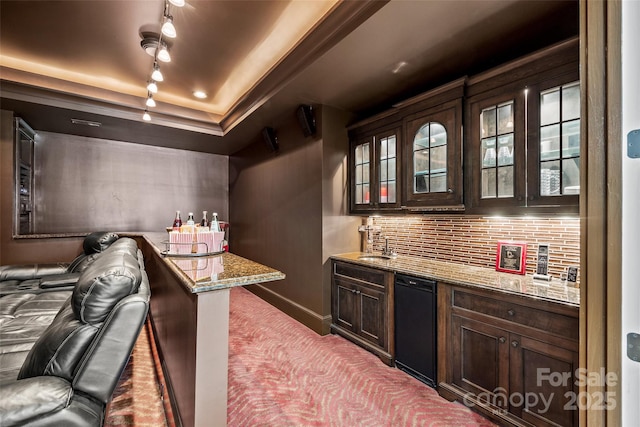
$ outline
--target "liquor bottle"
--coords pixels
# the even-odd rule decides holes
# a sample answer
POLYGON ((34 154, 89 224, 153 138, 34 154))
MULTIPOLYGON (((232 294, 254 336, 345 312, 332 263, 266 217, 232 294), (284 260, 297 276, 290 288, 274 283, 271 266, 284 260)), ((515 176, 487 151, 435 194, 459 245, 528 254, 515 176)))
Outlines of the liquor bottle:
POLYGON ((192 226, 196 224, 195 223, 194 219, 193 214, 192 212, 189 212, 187 221, 187 225, 188 225, 192 226))
POLYGON ((209 222, 207 218, 207 210, 203 211, 203 217, 200 223, 200 226, 203 227, 209 227, 209 222))
POLYGON ((181 226, 182 226, 182 223, 180 215, 180 210, 176 211, 176 215, 172 226, 173 230, 178 231, 179 231, 181 226))
POLYGON ((215 232, 219 232, 221 231, 220 226, 218 219, 217 213, 214 212, 212 218, 210 226, 211 231, 215 232))

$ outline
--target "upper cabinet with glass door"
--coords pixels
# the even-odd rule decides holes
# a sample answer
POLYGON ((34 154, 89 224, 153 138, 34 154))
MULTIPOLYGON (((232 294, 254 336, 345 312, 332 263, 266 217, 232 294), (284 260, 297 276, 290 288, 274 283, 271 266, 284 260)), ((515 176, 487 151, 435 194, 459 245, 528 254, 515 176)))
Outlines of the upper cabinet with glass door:
POLYGON ((400 169, 399 154, 400 130, 397 126, 386 129, 352 135, 351 149, 349 158, 350 164, 349 169, 350 173, 351 191, 350 203, 352 212, 373 212, 383 210, 392 210, 400 208, 400 196, 399 187, 400 169))
POLYGON ((577 76, 568 76, 558 80, 548 82, 540 88, 537 96, 531 99, 529 104, 534 113, 529 133, 533 138, 534 147, 530 151, 531 162, 528 173, 531 175, 528 206, 575 205, 579 204, 580 182, 580 82, 572 80, 577 76))
POLYGON ((411 210, 422 211, 445 210, 463 210, 461 149, 462 97, 408 116, 405 121, 404 171, 405 175, 403 204, 411 210))
POLYGON ((577 213, 578 207, 580 156, 580 93, 578 79, 578 41, 574 39, 536 53, 469 80, 467 111, 467 131, 465 161, 468 208, 475 213, 503 214, 531 212, 562 213, 577 213))

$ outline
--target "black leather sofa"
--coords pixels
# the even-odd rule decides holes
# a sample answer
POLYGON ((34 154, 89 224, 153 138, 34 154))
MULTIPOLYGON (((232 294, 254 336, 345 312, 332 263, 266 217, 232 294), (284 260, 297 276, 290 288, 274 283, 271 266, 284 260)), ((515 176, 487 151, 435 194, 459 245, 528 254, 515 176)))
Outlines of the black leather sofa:
POLYGON ((112 244, 120 237, 116 233, 100 231, 92 233, 85 237, 83 244, 83 252, 70 263, 65 263, 14 265, 8 265, 0 266, 0 296, 15 293, 37 293, 64 290, 72 290, 80 274, 112 244))
POLYGON ((99 426, 103 423, 105 409, 127 362, 147 315, 150 295, 148 278, 144 268, 144 260, 134 240, 124 237, 114 242, 81 272, 72 291, 35 293, 31 295, 68 295, 53 320, 46 329, 30 328, 30 323, 39 324, 37 311, 10 327, 0 322, 0 365, 2 372, 0 379, 0 426, 99 426))

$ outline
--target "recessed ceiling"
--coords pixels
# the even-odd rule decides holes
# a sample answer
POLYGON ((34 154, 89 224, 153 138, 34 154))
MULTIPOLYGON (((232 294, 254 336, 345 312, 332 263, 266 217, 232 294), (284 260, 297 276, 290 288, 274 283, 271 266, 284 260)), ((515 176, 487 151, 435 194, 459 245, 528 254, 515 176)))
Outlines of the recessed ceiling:
POLYGON ((578 1, 527 1, 505 0, 354 2, 328 1, 189 1, 183 9, 170 6, 178 36, 171 45, 172 63, 159 63, 165 78, 154 98, 157 102, 151 125, 142 121, 147 82, 154 60, 140 47, 141 31, 159 31, 165 3, 161 0, 103 1, 1 1, 0 6, 0 67, 2 108, 26 112, 33 128, 224 154, 231 154, 254 140, 260 129, 298 103, 325 104, 362 115, 390 107, 391 103, 466 74, 480 71, 578 33, 578 1), (106 123, 98 129, 80 130, 69 125, 72 117, 106 123), (193 97, 195 89, 208 93, 204 100, 193 97), (53 123, 64 119, 64 126, 53 123))

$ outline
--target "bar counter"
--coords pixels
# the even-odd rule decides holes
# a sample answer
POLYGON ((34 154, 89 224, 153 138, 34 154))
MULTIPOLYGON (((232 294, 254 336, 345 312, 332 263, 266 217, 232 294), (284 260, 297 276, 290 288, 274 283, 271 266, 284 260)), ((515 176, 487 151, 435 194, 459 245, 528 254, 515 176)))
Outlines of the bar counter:
POLYGON ((160 351, 160 356, 168 386, 171 390, 173 409, 183 426, 225 426, 227 417, 227 392, 229 321, 229 292, 232 287, 285 279, 285 274, 279 271, 230 253, 190 257, 166 255, 164 243, 167 239, 167 233, 145 233, 137 237, 145 258, 145 264, 151 287, 150 313, 160 351))

